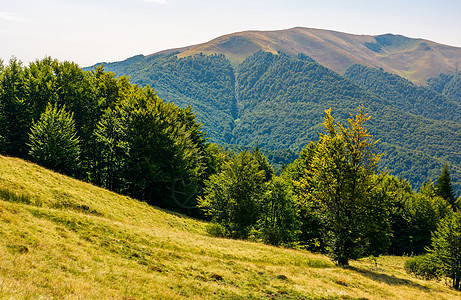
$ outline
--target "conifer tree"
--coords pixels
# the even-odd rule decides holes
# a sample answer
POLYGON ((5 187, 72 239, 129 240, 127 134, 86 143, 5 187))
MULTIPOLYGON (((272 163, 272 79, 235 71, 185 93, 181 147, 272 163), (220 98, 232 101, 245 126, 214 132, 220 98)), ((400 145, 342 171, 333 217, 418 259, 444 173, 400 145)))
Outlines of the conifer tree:
POLYGON ((434 233, 432 239, 432 247, 431 251, 437 261, 441 265, 443 274, 452 279, 452 286, 456 289, 460 289, 461 271, 461 212, 457 212, 449 215, 439 223, 437 230, 434 233))
POLYGON ((452 206, 454 209, 455 207, 455 201, 456 201, 454 192, 452 186, 451 179, 449 171, 448 164, 445 164, 445 165, 440 176, 437 181, 436 188, 437 195, 443 198, 449 202, 452 206))

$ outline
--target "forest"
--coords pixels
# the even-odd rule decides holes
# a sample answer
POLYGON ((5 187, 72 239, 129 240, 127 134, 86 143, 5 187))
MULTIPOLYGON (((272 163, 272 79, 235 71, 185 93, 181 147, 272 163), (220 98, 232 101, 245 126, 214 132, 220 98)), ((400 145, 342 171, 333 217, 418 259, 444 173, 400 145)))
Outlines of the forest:
MULTIPOLYGON (((349 68, 344 75, 336 73, 303 54, 292 56, 281 53, 276 54, 258 51, 233 68, 223 55, 197 55, 178 59, 174 53, 139 56, 120 62, 104 64, 105 70, 112 71, 119 76, 128 75, 131 83, 154 86, 160 96, 184 108, 190 105, 211 141, 225 147, 259 147, 264 151, 290 151, 296 154, 310 141, 317 141, 322 130, 321 125, 325 109, 333 108, 337 121, 345 122, 350 112, 363 103, 372 118, 368 126, 371 133, 380 139, 379 150, 385 153, 379 163, 379 168, 387 168, 390 174, 408 179, 416 191, 427 181, 435 181, 446 163, 449 165, 455 191, 461 191, 460 147, 461 143, 460 102, 456 94, 459 78, 455 75, 443 75, 428 81, 433 83, 426 86, 418 86, 401 77, 381 70, 356 65, 349 68)), ((286 160, 281 163, 288 164, 294 160, 286 160)), ((278 166, 283 157, 278 157, 278 166)))
MULTIPOLYGON (((338 265, 347 267, 349 260, 384 254, 403 255, 419 255, 408 261, 407 271, 423 277, 446 277, 451 279, 453 287, 459 289, 460 270, 459 257, 459 238, 461 198, 455 194, 448 163, 441 168, 436 181, 427 181, 416 191, 407 179, 395 177, 379 166, 379 160, 387 154, 381 152, 379 137, 369 131, 379 113, 372 117, 367 106, 377 105, 372 98, 363 105, 352 107, 352 103, 345 102, 350 116, 337 118, 334 109, 325 109, 318 140, 306 142, 296 159, 291 163, 283 166, 278 176, 259 145, 237 152, 210 142, 190 106, 182 108, 158 96, 153 88, 130 83, 127 77, 117 77, 100 66, 85 72, 76 63, 56 61, 48 57, 25 66, 15 57, 0 67, 0 154, 26 159, 53 170, 135 198, 156 206, 210 221, 207 232, 214 236, 243 239, 327 254, 338 265)), ((282 70, 289 57, 260 53, 270 60, 280 60, 274 70, 282 70)), ((299 57, 298 68, 321 68, 305 57, 299 57)), ((342 78, 343 85, 329 87, 347 93, 349 82, 342 78)), ((241 110, 250 110, 258 105, 249 100, 241 110)), ((262 64, 250 69, 262 73, 266 64, 262 64)), ((274 155, 280 157, 290 157, 291 153, 282 151, 274 155)), ((240 86, 240 96, 252 90, 240 86)), ((307 92, 316 89, 305 86, 307 92)), ((285 95, 277 95, 280 101, 285 95)), ((249 74, 238 74, 252 78, 249 74)), ((337 76, 333 73, 321 75, 337 76)))

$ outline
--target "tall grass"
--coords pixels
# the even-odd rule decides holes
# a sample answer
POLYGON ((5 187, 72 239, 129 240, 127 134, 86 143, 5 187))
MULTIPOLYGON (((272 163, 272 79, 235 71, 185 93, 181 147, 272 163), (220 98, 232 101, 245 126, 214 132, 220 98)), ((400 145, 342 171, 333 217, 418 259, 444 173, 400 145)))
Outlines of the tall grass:
POLYGON ((369 260, 355 261, 349 269, 336 268, 326 257, 298 250, 280 248, 249 242, 209 237, 206 232, 206 223, 151 207, 141 202, 54 173, 18 159, 0 157, 0 298, 21 299, 250 299, 448 299, 461 298, 458 292, 449 289, 443 282, 425 281, 408 276, 403 269, 405 258, 395 257, 378 258, 377 264, 369 260))

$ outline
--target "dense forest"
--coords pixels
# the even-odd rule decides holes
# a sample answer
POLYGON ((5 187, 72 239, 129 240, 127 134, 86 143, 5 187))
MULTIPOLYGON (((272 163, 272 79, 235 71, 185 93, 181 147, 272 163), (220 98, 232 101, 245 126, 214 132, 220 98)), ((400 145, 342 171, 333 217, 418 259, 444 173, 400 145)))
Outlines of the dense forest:
MULTIPOLYGON (((317 99, 317 110, 338 100, 345 109, 353 106, 352 95, 362 96, 368 108, 364 104, 351 109, 348 118, 338 108, 341 122, 334 118, 337 112, 325 108, 318 139, 305 143, 296 159, 290 151, 262 151, 260 146, 232 151, 240 146, 227 146, 227 150, 209 142, 190 107, 182 108, 160 98, 151 87, 131 84, 126 77, 118 77, 100 67, 85 72, 77 64, 47 58, 33 62, 26 66, 14 58, 0 68, 0 153, 30 160, 51 169, 144 201, 150 204, 211 220, 208 231, 213 236, 246 239, 325 253, 338 265, 346 266, 351 259, 384 254, 423 254, 409 261, 407 270, 418 275, 451 278, 455 288, 459 288, 459 267, 451 260, 460 252, 449 228, 459 228, 461 201, 455 194, 448 164, 439 170, 436 182, 426 181, 416 192, 407 179, 398 178, 379 168, 379 160, 389 154, 380 153, 377 130, 369 111, 375 111, 379 123, 388 112, 403 118, 412 117, 392 108, 383 107, 380 100, 344 78, 322 67, 306 57, 292 58, 281 54, 277 56, 260 52, 264 59, 255 56, 242 65, 240 76, 248 76, 248 86, 241 85, 237 94, 247 100, 239 108, 240 112, 265 110, 264 101, 252 101, 252 90, 267 87, 267 101, 273 97, 280 102, 290 94, 271 94, 269 85, 261 77, 281 76, 280 85, 293 77, 282 74, 295 61, 298 67, 291 68, 309 76, 317 76, 336 84, 325 87, 304 85, 307 94, 320 88, 323 96, 317 99), (295 161, 282 167, 278 176, 264 153, 279 163, 287 159, 295 161)), ((400 151, 396 146, 385 144, 390 151, 400 151)))
POLYGON ((237 110, 234 90, 235 78, 233 70, 228 60, 222 55, 204 56, 199 54, 192 59, 178 59, 174 53, 169 54, 160 54, 147 57, 137 56, 120 64, 103 64, 105 69, 114 72, 119 75, 126 75, 130 77, 130 81, 144 86, 149 85, 155 88, 158 92, 159 96, 182 107, 192 106, 203 124, 208 136, 215 142, 222 144, 227 143, 232 143, 232 136, 233 122, 237 115, 237 110))
MULTIPOLYGON (((324 110, 332 107, 338 121, 345 121, 356 107, 363 104, 368 113, 373 116, 369 125, 370 132, 380 138, 379 150, 385 153, 379 163, 380 168, 386 167, 391 174, 407 178, 416 190, 427 181, 434 181, 446 163, 450 166, 454 187, 458 194, 461 190, 461 132, 459 100, 441 93, 447 84, 446 93, 450 90, 453 96, 456 90, 457 75, 440 77, 437 91, 435 81, 427 87, 417 86, 399 76, 379 70, 356 65, 352 67, 342 76, 319 64, 306 55, 290 56, 282 53, 274 54, 260 51, 249 57, 234 69, 222 55, 205 56, 199 55, 178 59, 174 53, 135 57, 122 62, 104 64, 104 68, 117 74, 129 76, 131 82, 143 85, 149 84, 158 90, 158 95, 182 107, 191 106, 211 141, 223 145, 236 145, 250 148, 258 146, 264 151, 292 151, 297 154, 310 140, 318 141, 324 110)), ((278 159, 278 167, 291 162, 278 159)))
POLYGON ((459 71, 452 75, 441 74, 437 77, 428 79, 428 86, 435 91, 439 93, 444 95, 459 104, 461 104, 461 72, 459 71))

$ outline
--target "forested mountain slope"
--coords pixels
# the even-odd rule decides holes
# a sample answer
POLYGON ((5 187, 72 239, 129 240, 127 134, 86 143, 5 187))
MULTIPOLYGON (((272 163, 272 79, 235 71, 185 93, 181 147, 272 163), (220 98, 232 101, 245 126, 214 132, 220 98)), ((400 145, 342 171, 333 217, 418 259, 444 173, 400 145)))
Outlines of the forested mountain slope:
MULTIPOLYGON (((234 131, 234 142, 238 144, 259 144, 263 147, 278 149, 286 147, 297 149, 304 146, 308 141, 317 139, 324 110, 331 107, 333 114, 340 120, 345 120, 358 105, 363 104, 372 117, 369 127, 371 133, 383 143, 382 149, 390 150, 383 158, 382 165, 387 167, 393 174, 405 174, 415 187, 419 186, 427 179, 433 179, 447 161, 452 165, 453 175, 457 183, 461 171, 458 167, 461 161, 461 124, 456 122, 430 119, 424 116, 409 113, 407 107, 399 107, 384 93, 373 93, 360 87, 336 73, 302 56, 297 59, 290 56, 259 52, 243 62, 238 69, 238 100, 243 109, 234 131)), ((433 105, 434 99, 442 99, 448 102, 443 96, 437 95, 426 100, 426 105, 433 105)), ((449 112, 445 112, 446 118, 450 118, 449 112)), ((456 109, 457 104, 450 102, 456 109)))
POLYGON ((452 121, 460 123, 461 119, 461 102, 456 102, 433 90, 427 87, 422 86, 418 86, 407 80, 397 75, 386 72, 381 69, 372 68, 361 65, 354 65, 346 70, 344 76, 360 86, 378 95, 387 101, 388 104, 399 109, 416 115, 420 115, 430 119, 452 121))
POLYGON ((442 74, 436 77, 428 79, 428 86, 434 90, 446 96, 457 103, 461 104, 461 72, 459 71, 452 75, 442 74))
POLYGON ((364 104, 367 111, 372 117, 368 127, 376 139, 381 139, 382 149, 387 151, 383 157, 382 166, 386 166, 392 174, 406 176, 416 189, 426 180, 434 180, 446 162, 450 164, 455 189, 460 190, 461 130, 459 104, 433 90, 416 86, 401 77, 378 70, 359 66, 352 67, 347 74, 356 78, 374 78, 369 87, 357 80, 360 85, 321 65, 308 56, 301 54, 296 57, 281 53, 276 54, 259 51, 246 59, 237 67, 233 68, 223 56, 217 55, 211 56, 197 55, 178 59, 174 53, 132 58, 133 63, 126 62, 105 64, 106 70, 130 76, 133 83, 150 84, 158 91, 158 95, 181 106, 191 105, 212 141, 229 144, 259 146, 268 150, 290 149, 298 151, 311 140, 317 140, 325 109, 332 108, 332 113, 336 120, 345 120, 360 104, 364 104))
MULTIPOLYGON (((349 67, 354 64, 360 64, 372 67, 381 67, 385 70, 402 76, 418 84, 426 84, 426 79, 437 76, 441 73, 452 74, 457 71, 461 60, 461 48, 439 44, 428 40, 411 38, 399 35, 385 34, 374 36, 349 34, 335 31, 297 27, 291 29, 272 31, 245 31, 222 36, 205 43, 176 49, 181 57, 185 57, 202 53, 207 55, 216 53, 223 54, 236 66, 248 57, 261 50, 267 52, 276 53, 280 51, 292 55, 303 53, 310 56, 320 63, 341 74, 349 67)), ((170 53, 175 50, 166 50, 165 53, 170 53)))
POLYGON ((130 76, 133 83, 137 83, 143 86, 149 84, 157 90, 159 96, 173 102, 177 105, 183 107, 191 105, 197 114, 199 120, 204 124, 209 137, 216 142, 228 144, 231 140, 234 119, 237 113, 236 102, 234 90, 235 86, 235 78, 233 69, 227 59, 221 55, 208 56, 198 55, 191 58, 178 59, 174 53, 162 54, 147 57, 143 56, 136 56, 119 63, 104 64, 104 68, 117 74, 130 76))

